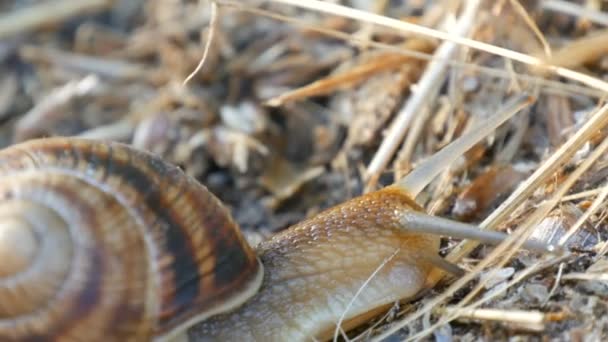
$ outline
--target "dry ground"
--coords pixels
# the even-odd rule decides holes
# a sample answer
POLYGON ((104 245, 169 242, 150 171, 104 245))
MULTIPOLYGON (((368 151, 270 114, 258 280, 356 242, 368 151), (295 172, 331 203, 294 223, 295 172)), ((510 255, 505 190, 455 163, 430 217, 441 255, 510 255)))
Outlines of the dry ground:
POLYGON ((608 90, 608 4, 602 1, 434 1, 344 0, 326 1, 360 10, 355 12, 333 7, 305 8, 283 1, 218 1, 152 0, 109 1, 105 0, 51 1, 0 1, 0 147, 42 136, 83 136, 123 141, 159 154, 203 182, 227 204, 252 243, 342 200, 387 184, 415 168, 416 164, 492 113, 512 95, 526 92, 536 97, 535 103, 464 155, 428 187, 418 200, 431 214, 495 227, 508 232, 528 230, 535 237, 558 243, 571 230, 572 238, 566 243, 576 251, 564 257, 542 257, 507 248, 502 254, 489 247, 473 248, 446 237, 441 251, 470 271, 468 279, 446 282, 413 303, 397 305, 384 317, 349 335, 364 340, 390 335, 388 341, 420 337, 436 341, 519 340, 567 340, 596 341, 608 339, 608 301, 606 207, 608 165, 606 136, 607 110, 601 107, 608 90), (205 55, 202 68, 183 84, 205 55))

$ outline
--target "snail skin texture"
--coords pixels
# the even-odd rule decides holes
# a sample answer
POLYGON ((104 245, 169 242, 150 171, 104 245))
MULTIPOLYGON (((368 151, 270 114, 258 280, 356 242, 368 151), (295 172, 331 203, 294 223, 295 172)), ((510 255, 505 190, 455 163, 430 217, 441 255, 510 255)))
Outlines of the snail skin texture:
POLYGON ((259 246, 258 253, 267 272, 259 293, 235 312, 214 317, 194 327, 191 332, 195 341, 298 341, 324 340, 333 335, 334 327, 357 292, 386 259, 390 258, 366 285, 348 311, 342 326, 346 329, 368 319, 382 309, 398 300, 411 298, 425 287, 427 276, 434 267, 439 244, 439 236, 405 232, 399 225, 401 212, 420 209, 406 194, 395 188, 389 188, 359 197, 332 208, 277 235, 259 246))

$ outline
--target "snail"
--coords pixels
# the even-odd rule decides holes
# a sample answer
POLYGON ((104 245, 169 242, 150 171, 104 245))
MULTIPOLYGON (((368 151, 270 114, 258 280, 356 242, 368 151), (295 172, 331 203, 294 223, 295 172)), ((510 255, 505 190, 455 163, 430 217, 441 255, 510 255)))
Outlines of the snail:
MULTIPOLYGON (((479 231, 476 227, 425 214, 413 197, 442 169, 436 164, 441 158, 452 160, 513 115, 531 100, 519 98, 506 105, 502 112, 446 147, 401 181, 326 210, 278 234, 255 249, 249 246, 227 209, 205 187, 156 156, 119 143, 73 138, 46 138, 17 144, 0 151, 0 337, 1 341, 149 341, 164 341, 185 338, 188 330, 195 340, 248 341, 293 341, 329 338, 340 319, 344 330, 355 326, 396 301, 411 298, 427 286, 431 272, 460 272, 459 268, 438 257, 439 233, 493 243, 504 240, 504 233, 479 231), (355 301, 351 300, 364 284, 364 289, 355 301)), ((551 247, 529 240, 525 247, 546 252, 551 247)))

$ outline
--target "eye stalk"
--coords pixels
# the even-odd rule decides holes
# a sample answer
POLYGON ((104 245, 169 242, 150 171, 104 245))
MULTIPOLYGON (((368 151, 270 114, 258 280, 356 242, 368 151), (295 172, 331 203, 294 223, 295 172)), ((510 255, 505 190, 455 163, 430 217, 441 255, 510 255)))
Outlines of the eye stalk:
MULTIPOLYGON (((495 245, 499 244, 511 237, 503 232, 483 230, 476 226, 435 216, 431 216, 420 212, 412 211, 402 213, 400 223, 401 221, 404 230, 421 233, 433 234, 447 236, 464 239, 471 239, 488 244, 495 245)), ((551 244, 547 244, 536 240, 527 240, 523 242, 522 247, 530 251, 540 253, 563 254, 565 251, 563 247, 551 244)))

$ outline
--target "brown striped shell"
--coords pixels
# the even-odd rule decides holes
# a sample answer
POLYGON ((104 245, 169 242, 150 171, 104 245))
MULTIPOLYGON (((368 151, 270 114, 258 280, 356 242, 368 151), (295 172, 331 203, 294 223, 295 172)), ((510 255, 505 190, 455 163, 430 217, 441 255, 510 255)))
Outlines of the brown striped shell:
POLYGON ((0 152, 0 341, 138 341, 170 337, 195 322, 238 306, 257 291, 262 279, 262 268, 227 211, 214 196, 195 180, 150 154, 137 151, 123 144, 76 139, 53 138, 32 141, 10 147, 0 152))

